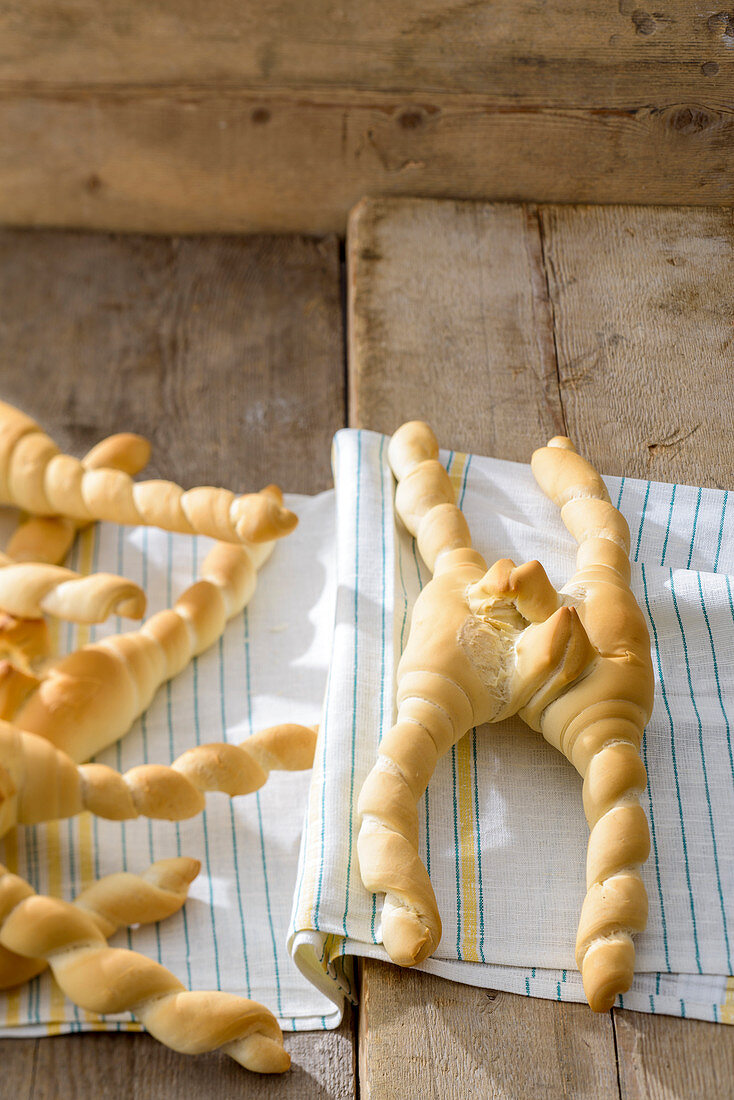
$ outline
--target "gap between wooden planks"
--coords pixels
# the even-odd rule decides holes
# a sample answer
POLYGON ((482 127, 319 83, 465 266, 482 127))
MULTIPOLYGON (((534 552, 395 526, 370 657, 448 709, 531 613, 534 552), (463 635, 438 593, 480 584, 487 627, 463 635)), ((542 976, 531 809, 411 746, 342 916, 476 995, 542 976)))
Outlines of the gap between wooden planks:
MULTIPOLYGON (((349 423, 390 433, 405 419, 427 418, 444 445, 526 462, 534 448, 556 433, 570 434, 583 452, 604 472, 709 485, 730 485, 734 454, 729 427, 734 398, 734 377, 726 368, 731 348, 733 216, 727 209, 603 207, 539 207, 375 198, 360 204, 351 217, 348 240, 349 423)), ((583 1005, 561 1004, 475 989, 365 960, 360 1011, 360 1079, 363 1096, 373 1100, 421 1094, 443 1098, 482 1096, 530 1100, 540 1095, 630 1099, 720 1095, 734 1075, 734 1043, 725 1026, 619 1011, 596 1017, 583 1005)))

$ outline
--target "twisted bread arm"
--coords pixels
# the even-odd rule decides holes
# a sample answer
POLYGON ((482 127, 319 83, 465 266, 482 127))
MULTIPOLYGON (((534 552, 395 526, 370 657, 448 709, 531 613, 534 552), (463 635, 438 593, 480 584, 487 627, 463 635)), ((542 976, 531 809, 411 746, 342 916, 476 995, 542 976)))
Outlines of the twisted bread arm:
POLYGON ((13 716, 30 693, 38 687, 40 681, 32 671, 33 665, 47 656, 50 650, 50 641, 48 627, 45 619, 19 619, 0 611, 0 721, 13 716))
MULTIPOLYGON (((200 861, 186 857, 158 860, 140 875, 127 872, 115 873, 97 880, 78 895, 73 904, 91 917, 107 939, 121 927, 158 922, 176 913, 186 901, 189 885, 200 871, 200 861)), ((0 945, 0 989, 10 989, 33 978, 47 968, 47 960, 21 956, 0 945)))
POLYGON ((221 992, 188 992, 169 970, 132 951, 109 948, 96 920, 75 905, 37 894, 24 880, 0 866, 0 944, 21 956, 45 958, 65 996, 84 1009, 99 1013, 114 1013, 131 1010, 155 1038, 180 1053, 200 1053, 220 1049, 249 1070, 266 1073, 287 1071, 291 1060, 283 1048, 281 1031, 274 1016, 259 1003, 221 992))
POLYGON ((123 775, 99 763, 79 766, 47 740, 0 721, 0 837, 16 824, 26 825, 73 816, 87 809, 107 819, 124 820, 140 816, 168 820, 184 820, 204 810, 204 791, 223 791, 231 797, 248 794, 263 786, 271 770, 304 770, 312 767, 316 738, 315 728, 286 723, 261 730, 239 746, 220 743, 192 747, 169 767, 158 765, 137 766, 123 775))
POLYGON ((0 610, 0 659, 9 659, 25 670, 29 670, 34 663, 48 656, 50 649, 50 640, 47 624, 43 618, 18 618, 0 610))
POLYGON ((142 619, 146 604, 145 594, 139 586, 121 577, 105 573, 100 573, 83 576, 60 566, 34 562, 19 563, 4 554, 0 554, 0 609, 13 616, 26 619, 39 619, 44 613, 69 621, 85 623, 98 623, 115 614, 135 619, 142 619))
POLYGON ((649 637, 642 613, 629 586, 629 532, 625 520, 610 501, 603 482, 592 466, 577 454, 569 440, 561 436, 533 455, 532 468, 539 485, 561 508, 562 520, 579 544, 576 574, 561 592, 576 605, 596 656, 585 678, 572 685, 543 710, 520 714, 568 757, 584 778, 584 807, 590 830, 587 861, 587 890, 577 936, 576 959, 591 1008, 607 1012, 619 994, 628 991, 634 974, 635 949, 632 936, 646 927, 648 903, 639 868, 649 855, 648 821, 639 801, 648 779, 639 752, 643 731, 652 711, 654 686, 649 637))
POLYGON ((62 515, 79 522, 106 520, 123 524, 156 526, 172 531, 203 534, 219 540, 236 543, 272 541, 289 533, 297 523, 296 517, 282 506, 282 497, 267 491, 238 497, 224 489, 201 487, 185 491, 173 483, 164 481, 134 482, 125 471, 110 469, 88 469, 77 459, 63 454, 33 420, 10 405, 0 402, 0 502, 15 505, 37 515, 62 515))
POLYGON ((409 531, 416 535, 422 555, 435 573, 414 606, 408 643, 397 670, 397 722, 380 743, 378 760, 361 789, 357 808, 362 820, 357 845, 361 876, 366 889, 385 894, 382 916, 382 941, 394 962, 412 966, 427 957, 440 942, 441 923, 430 879, 419 858, 417 806, 440 757, 472 727, 510 715, 551 685, 559 687, 578 675, 589 661, 589 646, 575 610, 559 606, 558 596, 538 562, 516 568, 510 561, 499 562, 488 571, 485 560, 472 548, 466 520, 456 506, 450 480, 437 459, 438 445, 428 425, 416 421, 402 426, 391 440, 388 456, 397 478, 396 509, 409 531))
MULTIPOLYGON (((357 850, 362 881, 367 890, 385 894, 381 919, 383 944, 393 960, 402 965, 415 965, 434 951, 441 939, 441 922, 433 887, 418 852, 419 828, 416 808, 440 757, 471 726, 473 718, 472 702, 449 680, 420 683, 412 690, 406 690, 405 675, 412 651, 417 650, 420 663, 422 646, 417 637, 417 628, 432 617, 430 607, 421 615, 420 599, 415 606, 408 645, 398 668, 398 720, 381 743, 377 762, 361 788, 358 803, 360 822, 357 850)), ((389 441, 388 460, 397 479, 396 510, 411 534, 417 539, 420 551, 430 568, 449 550, 469 581, 481 577, 487 565, 471 548, 471 539, 464 518, 456 507, 452 485, 438 459, 438 443, 428 424, 411 421, 400 428, 389 441)), ((429 585, 420 596, 424 604, 429 585)))
POLYGON ((41 680, 30 671, 20 668, 12 662, 3 659, 0 663, 0 720, 5 721, 12 718, 26 700, 40 686, 41 680))
MULTIPOLYGON (((78 531, 88 525, 63 516, 47 517, 33 516, 21 523, 8 541, 7 552, 13 560, 24 562, 43 562, 49 564, 60 564, 65 558, 78 531)), ((85 469, 109 468, 123 471, 132 476, 144 468, 150 458, 150 443, 143 437, 129 433, 122 433, 105 438, 94 446, 81 461, 85 469)))
POLYGON ((138 632, 115 635, 75 651, 51 667, 35 692, 28 697, 13 718, 17 726, 46 738, 78 762, 87 760, 120 738, 149 705, 161 684, 178 674, 196 656, 213 644, 221 635, 228 620, 241 612, 255 591, 257 570, 273 550, 273 542, 249 546, 218 543, 202 563, 202 579, 184 591, 172 608, 153 615, 138 632))

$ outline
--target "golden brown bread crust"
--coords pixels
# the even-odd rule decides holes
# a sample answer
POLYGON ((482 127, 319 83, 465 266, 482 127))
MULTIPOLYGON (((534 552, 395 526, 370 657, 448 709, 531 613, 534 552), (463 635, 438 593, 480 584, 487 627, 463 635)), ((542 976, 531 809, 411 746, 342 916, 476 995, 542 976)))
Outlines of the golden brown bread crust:
MULTIPOLYGON (((77 531, 85 527, 85 523, 75 521, 63 516, 42 517, 32 516, 20 524, 8 542, 7 553, 14 560, 24 562, 43 562, 49 564, 59 564, 63 562, 71 546, 77 531)), ((109 468, 123 471, 131 476, 140 472, 149 461, 151 448, 149 442, 143 437, 129 433, 120 433, 104 439, 94 446, 81 461, 85 469, 109 468)))
POLYGON ((22 956, 46 959, 63 993, 85 1010, 101 1013, 132 1012, 155 1038, 180 1053, 199 1053, 220 1049, 250 1071, 266 1073, 284 1073, 290 1065, 277 1020, 265 1007, 253 1001, 220 992, 190 992, 162 966, 135 952, 110 948, 95 919, 73 904, 36 894, 24 880, 0 866, 0 945, 22 956))
MULTIPOLYGON (((78 895, 73 904, 86 913, 93 919, 104 936, 108 938, 121 927, 158 922, 179 911, 187 899, 189 886, 200 871, 200 861, 186 857, 177 857, 154 862, 146 871, 139 875, 128 872, 118 872, 97 880, 78 895)), ((0 945, 0 989, 9 989, 28 981, 47 968, 47 961, 42 958, 29 958, 19 955, 0 945)))
POLYGON ((488 569, 482 557, 470 547, 469 529, 455 505, 450 482, 437 460, 438 445, 428 425, 412 421, 393 435, 387 454, 398 481, 396 509, 435 575, 416 601, 407 645, 397 671, 397 722, 381 743, 377 763, 363 785, 358 804, 361 821, 357 852, 365 888, 386 895, 382 915, 383 942, 393 960, 405 966, 420 962, 436 948, 441 934, 440 918, 428 875, 418 856, 417 800, 422 796, 438 759, 472 727, 518 714, 563 752, 586 779, 584 798, 591 829, 588 864, 588 894, 579 929, 577 958, 591 1007, 602 1012, 631 979, 634 962, 631 934, 644 927, 647 909, 638 867, 648 853, 647 821, 637 799, 647 780, 638 752, 643 729, 651 711, 653 687, 649 642, 644 620, 629 587, 629 535, 625 521, 609 501, 602 479, 565 438, 556 440, 533 456, 533 469, 541 487, 561 506, 564 522, 579 542, 578 570, 567 587, 556 593, 538 561, 519 565, 504 559, 488 569))
POLYGON ((112 613, 135 619, 143 618, 147 598, 140 587, 124 578, 105 573, 99 573, 83 576, 63 567, 39 562, 17 562, 0 552, 0 610, 19 619, 38 619, 46 614, 68 621, 83 623, 97 623, 105 621, 112 613))
POLYGON ((136 632, 116 635, 86 646, 51 665, 38 687, 11 718, 20 728, 43 736, 78 762, 85 761, 120 738, 147 707, 161 684, 179 673, 192 659, 218 640, 228 620, 241 612, 255 591, 257 570, 272 552, 273 542, 247 546, 218 542, 202 563, 202 579, 184 591, 172 608, 155 614, 136 632))
POLYGON ((574 450, 568 439, 557 439, 533 454, 532 470, 541 488, 560 506, 562 519, 579 544, 576 573, 561 591, 566 600, 573 601, 596 656, 584 679, 572 685, 531 724, 567 756, 584 778, 584 806, 590 830, 587 864, 587 895, 581 912, 575 956, 590 1005, 597 1011, 608 1011, 619 994, 628 990, 635 970, 633 935, 646 927, 648 905, 639 870, 649 855, 649 830, 639 799, 647 780, 639 752, 644 728, 652 712, 654 684, 649 637, 644 618, 629 585, 629 531, 625 520, 610 502, 599 474, 574 450))
POLYGON ((226 489, 199 487, 186 491, 173 483, 162 481, 134 482, 124 469, 88 468, 78 459, 61 454, 53 442, 30 417, 4 402, 0 402, 0 502, 14 505, 38 516, 64 516, 80 523, 101 519, 123 524, 157 526, 170 531, 204 534, 218 540, 236 543, 273 541, 289 533, 297 523, 296 517, 282 505, 282 495, 271 486, 261 492, 237 497, 226 489))
POLYGON ((0 721, 0 837, 16 824, 27 825, 73 816, 86 810, 107 819, 124 820, 142 816, 166 820, 184 820, 204 810, 204 791, 222 791, 232 797, 249 794, 264 785, 271 770, 304 770, 312 767, 317 728, 287 723, 261 730, 240 745, 217 743, 197 746, 184 753, 170 767, 152 764, 135 767, 123 775, 99 763, 79 766, 46 739, 0 721))

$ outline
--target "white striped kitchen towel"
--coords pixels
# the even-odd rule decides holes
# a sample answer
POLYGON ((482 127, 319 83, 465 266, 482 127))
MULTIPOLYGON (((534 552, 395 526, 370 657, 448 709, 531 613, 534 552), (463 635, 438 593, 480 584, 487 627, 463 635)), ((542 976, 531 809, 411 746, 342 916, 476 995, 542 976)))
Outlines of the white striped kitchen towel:
MULTIPOLYGON (((734 766, 731 727, 734 722, 734 601, 734 503, 724 491, 608 477, 609 493, 629 522, 632 535, 633 586, 649 625, 656 678, 655 708, 642 745, 649 782, 644 802, 651 826, 652 852, 643 872, 651 904, 647 931, 638 937, 638 972, 632 989, 618 1003, 632 1009, 734 1023, 734 827, 734 766)), ((583 895, 587 828, 582 809, 580 776, 540 737, 516 720, 470 732, 440 763, 421 807, 421 854, 429 869, 443 918, 443 942, 423 969, 461 982, 560 1000, 584 1000, 574 961, 575 930, 583 895)), ((411 606, 429 575, 408 535, 394 526, 393 482, 386 460, 386 438, 369 432, 343 431, 336 436, 334 455, 337 502, 337 603, 327 695, 311 789, 289 940, 296 963, 337 1005, 352 994, 351 955, 388 958, 381 944, 380 901, 362 888, 356 856, 356 798, 394 713, 394 671, 409 630, 411 606)), ((518 562, 538 557, 559 587, 574 569, 575 547, 556 510, 535 485, 529 466, 442 451, 476 545, 489 562, 507 555, 518 562)))
MULTIPOLYGON (((203 867, 183 911, 160 924, 118 933, 110 943, 133 948, 167 965, 190 989, 220 989, 254 998, 275 1012, 286 1031, 335 1026, 341 1013, 297 971, 285 949, 310 773, 275 773, 259 793, 231 800, 222 794, 208 794, 206 814, 178 824, 159 821, 107 822, 84 815, 74 820, 15 830, 0 842, 0 860, 41 890, 69 899, 96 877, 122 869, 143 870, 151 861, 183 853, 201 859, 203 867)), ((121 771, 145 762, 169 763, 193 744, 224 739, 237 744, 255 730, 280 721, 316 722, 320 721, 333 621, 333 492, 314 497, 288 496, 287 503, 300 517, 298 529, 279 544, 260 574, 257 589, 247 610, 229 624, 221 641, 157 694, 149 710, 122 741, 98 757, 121 771)), ((103 524, 82 533, 68 563, 75 569, 114 571, 140 583, 148 595, 150 613, 167 607, 194 578, 211 541, 144 528, 124 528, 103 524)), ((0 995, 0 1035, 43 1035, 76 1030, 137 1029, 130 1016, 100 1018, 71 1006, 47 974, 10 995, 0 995)), ((119 630, 135 629, 136 624, 114 619, 98 627, 76 628, 60 623, 56 639, 62 652, 119 630)))

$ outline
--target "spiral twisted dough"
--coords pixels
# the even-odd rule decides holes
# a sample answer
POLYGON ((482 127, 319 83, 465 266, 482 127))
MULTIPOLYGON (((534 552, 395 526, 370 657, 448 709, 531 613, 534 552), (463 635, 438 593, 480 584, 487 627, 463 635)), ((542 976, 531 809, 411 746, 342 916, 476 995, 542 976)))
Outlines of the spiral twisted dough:
MULTIPOLYGON (((6 549, 9 556, 16 561, 27 562, 43 562, 47 564, 62 564, 78 531, 88 525, 62 516, 32 516, 19 524, 9 541, 6 549)), ((122 471, 132 476, 141 471, 150 459, 150 443, 141 436, 130 433, 120 433, 104 439, 94 446, 81 461, 85 469, 109 468, 122 471)))
POLYGON ((418 855, 419 829, 417 807, 439 759, 472 727, 506 718, 532 699, 563 686, 580 673, 590 659, 590 647, 575 609, 558 606, 558 597, 538 561, 516 568, 509 561, 500 561, 488 571, 483 557, 473 549, 466 520, 456 505, 450 480, 438 457, 438 442, 427 424, 411 421, 396 432, 389 443, 388 458, 397 478, 396 509, 434 575, 414 605, 408 642, 397 669, 397 722, 380 743, 377 762, 362 786, 358 802, 361 824, 357 843, 361 877, 367 890, 385 894, 381 920, 383 944, 395 963, 415 966, 435 950, 441 938, 441 921, 429 876, 418 855), (500 607, 486 607, 490 589, 500 584, 508 589, 500 607))
POLYGON ((222 992, 188 992, 175 976, 158 963, 130 950, 110 948, 96 920, 73 904, 37 894, 29 884, 0 865, 0 944, 19 955, 46 960, 64 994, 83 1009, 102 1014, 131 1011, 155 1038, 178 1052, 194 1054, 220 1049, 240 1064, 254 1072, 275 1073, 287 1071, 290 1062, 277 1021, 267 1008, 253 1001, 222 992))
POLYGON ((560 596, 575 605, 596 655, 585 676, 544 708, 519 713, 570 760, 584 779, 583 803, 590 830, 587 857, 587 892, 581 913, 576 946, 576 961, 582 975, 586 996, 594 1011, 607 1011, 632 982, 635 962, 633 935, 647 926, 648 900, 639 869, 650 853, 648 822, 639 800, 648 778, 639 754, 644 728, 652 713, 654 685, 649 636, 643 616, 630 587, 629 530, 626 521, 611 503, 602 479, 563 436, 533 454, 532 469, 538 484, 560 508, 564 523, 579 545, 576 572, 560 596))
POLYGON ((20 728, 47 738, 77 762, 86 761, 120 738, 149 705, 160 685, 182 671, 193 657, 203 652, 220 637, 228 620, 241 612, 255 591, 257 571, 273 550, 273 542, 245 546, 218 542, 202 563, 202 579, 185 590, 172 608, 153 615, 137 632, 114 635, 79 649, 51 665, 35 691, 26 697, 12 719, 20 728))
POLYGON ((316 728, 284 723, 257 732, 239 746, 221 743, 197 746, 184 753, 172 766, 140 765, 122 775, 111 768, 97 764, 79 766, 47 740, 0 721, 0 837, 16 824, 26 825, 73 816, 85 810, 107 819, 124 820, 140 816, 168 820, 184 820, 204 810, 204 791, 222 791, 231 797, 248 794, 264 785, 271 770, 306 770, 312 766, 316 740, 316 728))
POLYGON ((0 553, 0 609, 15 617, 23 619, 37 619, 46 614, 68 621, 83 623, 98 623, 115 614, 134 619, 143 618, 147 598, 141 588, 125 578, 105 573, 98 573, 85 576, 60 566, 36 562, 17 562, 5 554, 0 553))
MULTIPOLYGON (((96 880, 75 898, 73 904, 92 918, 107 939, 121 927, 158 922, 178 912, 186 901, 189 886, 200 871, 200 861, 186 857, 176 857, 157 861, 141 874, 118 872, 96 880)), ((0 989, 10 989, 31 979, 47 968, 47 960, 21 956, 0 945, 0 989)))
POLYGON ((434 575, 415 603, 408 644, 397 669, 397 723, 381 742, 377 763, 362 787, 358 808, 362 818, 357 850, 365 888, 386 894, 382 917, 383 942, 393 960, 407 966, 422 961, 438 945, 442 927, 430 881, 418 855, 417 804, 440 757, 471 727, 517 714, 564 753, 585 778, 584 802, 591 829, 587 869, 589 889, 579 925, 577 957, 590 1007, 603 1012, 631 983, 634 964, 632 933, 645 927, 647 903, 638 868, 648 854, 647 822, 638 800, 647 778, 638 753, 642 731, 651 711, 653 686, 649 641, 643 618, 629 587, 628 534, 625 521, 609 501, 602 480, 565 440, 556 440, 533 456, 533 469, 540 486, 561 506, 564 522, 580 543, 577 574, 559 594, 537 561, 517 566, 505 558, 486 570, 486 563, 470 546, 468 527, 455 505, 451 484, 437 457, 438 445, 429 427, 417 421, 401 427, 390 442, 389 459, 398 480, 396 508, 434 575))
POLYGON ((174 483, 161 480, 134 482, 126 471, 107 468, 89 469, 78 459, 62 454, 53 442, 32 419, 8 404, 0 402, 0 502, 17 506, 35 515, 62 515, 78 522, 105 520, 128 525, 152 525, 171 531, 203 534, 218 540, 235 543, 272 541, 293 531, 297 518, 282 505, 282 495, 267 491, 239 496, 220 488, 200 487, 185 491, 174 483))
POLYGON ((37 662, 48 656, 50 649, 50 638, 46 620, 39 618, 25 619, 12 616, 0 610, 0 661, 4 662, 11 661, 20 669, 27 671, 37 662))

